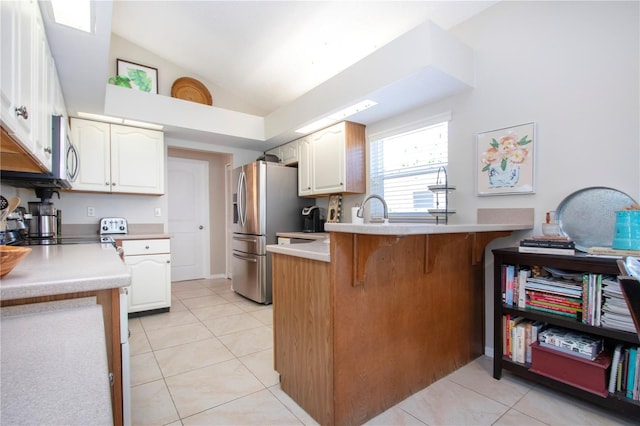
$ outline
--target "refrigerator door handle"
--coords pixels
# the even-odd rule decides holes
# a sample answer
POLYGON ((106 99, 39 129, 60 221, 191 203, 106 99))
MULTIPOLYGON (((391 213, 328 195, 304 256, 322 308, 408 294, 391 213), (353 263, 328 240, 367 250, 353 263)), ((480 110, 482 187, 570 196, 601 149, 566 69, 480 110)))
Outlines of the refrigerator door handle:
POLYGON ((235 257, 244 261, 252 262, 253 263, 257 263, 257 259, 250 257, 241 255, 236 253, 233 253, 233 257, 235 257))
POLYGON ((237 199, 238 207, 238 213, 240 224, 244 228, 246 221, 246 175, 244 171, 245 170, 241 170, 238 182, 238 201, 237 199))

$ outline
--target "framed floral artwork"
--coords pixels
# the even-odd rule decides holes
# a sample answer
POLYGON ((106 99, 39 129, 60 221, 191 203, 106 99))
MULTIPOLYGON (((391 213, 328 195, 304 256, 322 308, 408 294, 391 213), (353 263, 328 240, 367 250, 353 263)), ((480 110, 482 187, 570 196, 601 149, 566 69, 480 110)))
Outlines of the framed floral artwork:
POLYGON ((534 162, 536 142, 535 137, 535 123, 524 124, 477 134, 476 149, 476 181, 477 195, 482 196, 493 195, 526 194, 535 192, 534 181, 534 162))
POLYGON ((158 92, 158 72, 156 68, 154 68, 118 59, 117 60, 117 75, 118 83, 115 84, 125 87, 131 88, 146 92, 157 94, 158 92))

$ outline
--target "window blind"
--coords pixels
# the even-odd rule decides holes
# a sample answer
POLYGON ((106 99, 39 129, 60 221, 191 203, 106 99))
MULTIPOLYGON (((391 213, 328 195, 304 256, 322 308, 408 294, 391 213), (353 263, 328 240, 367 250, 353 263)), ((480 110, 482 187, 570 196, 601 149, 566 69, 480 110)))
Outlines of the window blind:
MULTIPOLYGON (((427 210, 436 208, 437 202, 440 202, 440 208, 444 208, 444 193, 432 193, 427 186, 438 183, 444 184, 445 175, 442 168, 448 165, 448 120, 436 124, 396 134, 387 133, 385 137, 372 140, 370 146, 370 176, 371 192, 382 196, 387 203, 390 218, 406 221, 435 219, 427 210), (440 201, 436 197, 441 197, 440 201)), ((370 206, 371 217, 382 217, 383 211, 381 204, 373 201, 370 206)))

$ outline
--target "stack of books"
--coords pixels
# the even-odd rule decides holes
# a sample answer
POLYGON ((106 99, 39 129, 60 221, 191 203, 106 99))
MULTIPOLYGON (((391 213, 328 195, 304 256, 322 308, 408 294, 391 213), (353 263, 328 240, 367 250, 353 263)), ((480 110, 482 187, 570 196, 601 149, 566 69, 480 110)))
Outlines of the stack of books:
POLYGON ((570 280, 566 280, 544 277, 530 277, 526 279, 525 288, 526 297, 525 308, 531 309, 568 317, 581 321, 583 308, 582 301, 582 296, 583 292, 582 283, 570 280))
POLYGON ((608 277, 602 280, 602 296, 604 300, 601 309, 600 325, 604 327, 634 333, 636 332, 632 317, 627 304, 623 296, 620 284, 614 277, 608 277))
POLYGON ((556 255, 575 255, 575 242, 564 236, 553 237, 549 236, 534 236, 531 238, 521 240, 518 248, 519 252, 528 253, 557 254, 556 255))

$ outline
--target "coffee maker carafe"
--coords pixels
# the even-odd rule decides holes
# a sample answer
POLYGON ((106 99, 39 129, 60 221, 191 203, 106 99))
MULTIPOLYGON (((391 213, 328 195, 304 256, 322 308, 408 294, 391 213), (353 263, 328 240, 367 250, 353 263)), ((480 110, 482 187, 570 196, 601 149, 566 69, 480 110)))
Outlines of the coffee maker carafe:
POLYGON ((58 233, 58 218, 57 211, 50 200, 54 193, 59 196, 59 192, 48 188, 37 188, 35 191, 37 197, 41 199, 41 202, 28 202, 29 212, 32 216, 29 226, 29 238, 33 238, 43 240, 50 240, 54 241, 58 233))

